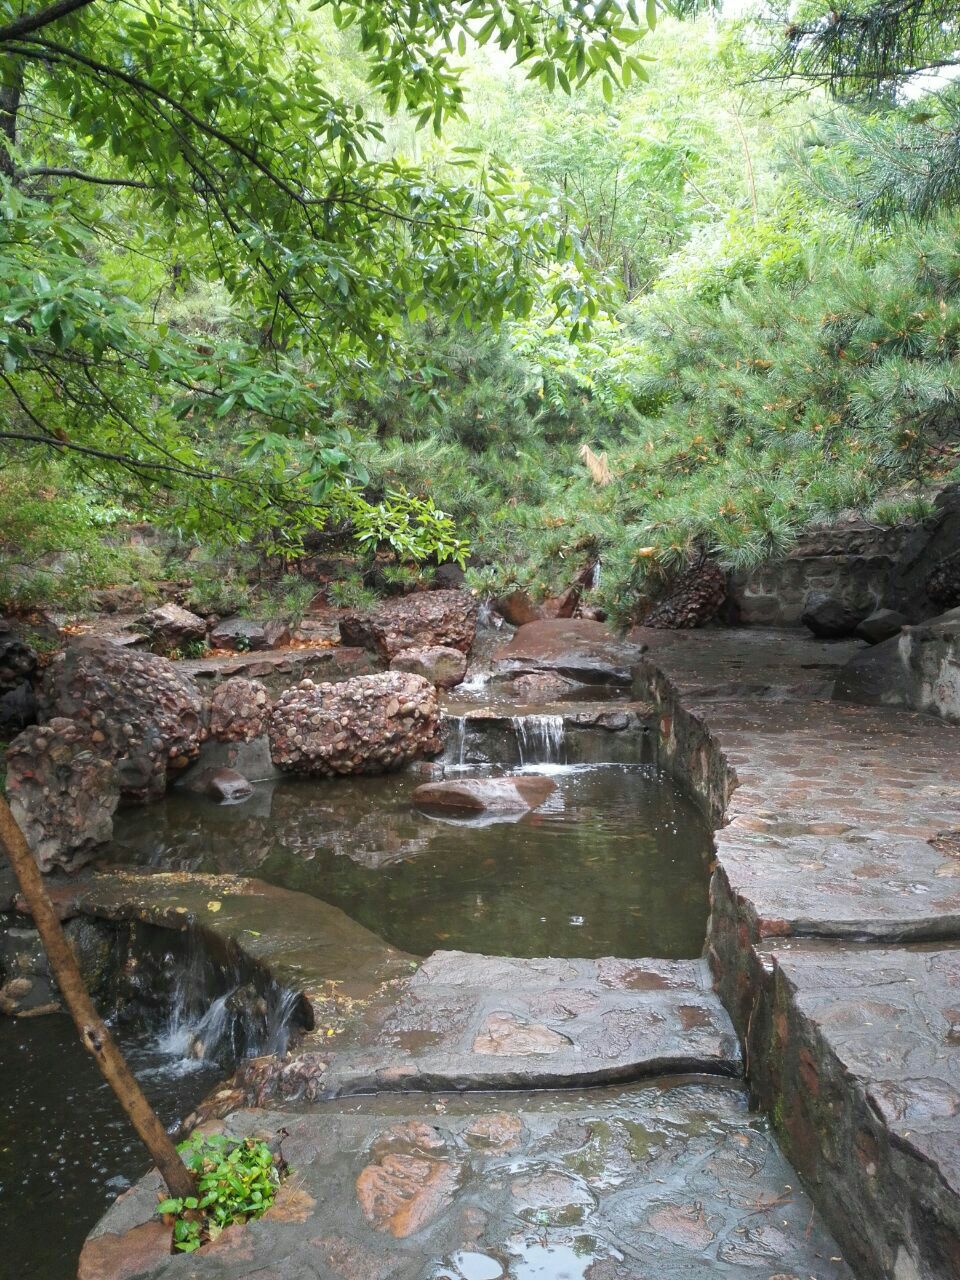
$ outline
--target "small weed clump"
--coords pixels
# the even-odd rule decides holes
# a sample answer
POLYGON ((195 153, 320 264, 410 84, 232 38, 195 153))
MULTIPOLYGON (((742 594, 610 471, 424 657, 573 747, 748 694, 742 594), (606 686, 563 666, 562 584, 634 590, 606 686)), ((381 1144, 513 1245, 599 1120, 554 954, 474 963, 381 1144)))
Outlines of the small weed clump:
POLYGON ((282 1161, 278 1163, 265 1142, 248 1139, 238 1141, 223 1135, 194 1134, 178 1148, 188 1168, 196 1175, 197 1191, 195 1196, 162 1200, 157 1207, 157 1212, 173 1218, 173 1240, 175 1251, 191 1253, 208 1241, 216 1239, 226 1227, 260 1217, 272 1204, 285 1168, 282 1161))

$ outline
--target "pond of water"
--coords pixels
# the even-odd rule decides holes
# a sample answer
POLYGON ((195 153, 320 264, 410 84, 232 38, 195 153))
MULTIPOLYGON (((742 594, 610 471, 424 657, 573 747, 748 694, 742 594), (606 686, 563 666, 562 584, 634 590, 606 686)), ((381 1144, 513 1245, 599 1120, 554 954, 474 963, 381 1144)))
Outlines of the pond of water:
MULTIPOLYGON (((701 954, 707 917, 707 869, 711 846, 709 831, 696 808, 666 775, 649 765, 531 765, 527 770, 551 773, 557 789, 541 808, 512 820, 446 818, 419 811, 410 796, 420 779, 408 775, 319 781, 286 781, 262 787, 242 806, 218 807, 187 795, 172 795, 161 805, 123 815, 104 860, 196 871, 243 873, 316 896, 336 906, 398 948, 423 956, 438 948, 520 956, 622 956, 693 957, 701 954)), ((470 776, 490 771, 471 766, 470 776)))
MULTIPOLYGON (((148 1157, 90 1056, 83 1049, 68 1016, 56 1014, 32 1019, 0 1018, 0 1059, 3 1083, 0 1089, 0 1221, 3 1225, 3 1275, 20 1280, 75 1280, 78 1256, 85 1236, 116 1196, 151 1167, 148 1157)), ((131 1065, 165 1124, 175 1123, 195 1107, 223 1074, 215 1063, 183 1059, 178 1050, 162 1046, 154 1036, 126 1035, 120 1041, 131 1065)))

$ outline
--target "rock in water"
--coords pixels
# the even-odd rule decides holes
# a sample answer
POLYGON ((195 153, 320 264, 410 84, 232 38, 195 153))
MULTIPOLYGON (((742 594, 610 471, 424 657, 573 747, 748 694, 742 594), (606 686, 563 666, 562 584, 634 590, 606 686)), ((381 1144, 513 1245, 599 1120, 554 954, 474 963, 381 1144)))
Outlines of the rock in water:
POLYGON ((151 637, 168 645, 175 646, 192 641, 205 640, 207 632, 207 624, 204 619, 174 603, 167 603, 151 610, 141 616, 138 620, 138 625, 151 637))
POLYGON ((643 622, 645 626, 664 629, 688 629, 702 626, 714 618, 724 603, 727 592, 726 575, 717 564, 708 559, 682 573, 664 597, 656 603, 643 622))
POLYGON ((465 654, 458 650, 445 646, 434 646, 420 649, 406 649, 391 660, 391 670, 415 673, 422 676, 438 688, 448 689, 462 683, 466 673, 467 661, 465 654))
POLYGON ((228 767, 211 767, 200 771, 195 776, 191 773, 183 783, 184 789, 198 795, 203 795, 219 803, 230 804, 240 803, 253 793, 253 787, 249 780, 238 771, 228 767))
POLYGON ((477 598, 467 591, 439 590, 417 593, 384 602, 369 612, 348 614, 340 620, 340 633, 343 644, 374 650, 387 662, 403 650, 447 646, 468 655, 475 637, 479 607, 477 598))
POLYGON ((434 687, 420 675, 395 671, 360 677, 336 684, 305 681, 281 694, 270 717, 269 734, 272 762, 279 768, 293 772, 324 776, 381 773, 393 770, 421 756, 435 754, 441 749, 439 711, 434 687))
POLYGON ((40 701, 41 720, 65 716, 88 728, 93 751, 118 767, 122 798, 142 804, 164 794, 169 772, 179 772, 196 757, 205 733, 202 723, 203 699, 197 686, 165 658, 116 646, 94 637, 76 642, 55 658, 45 674, 40 701))
POLYGON ((120 798, 119 773, 113 764, 99 755, 89 727, 69 719, 55 718, 45 725, 30 727, 13 740, 7 752, 7 796, 12 811, 43 873, 57 868, 72 871, 90 860, 95 847, 112 839, 113 816, 120 798))
POLYGON ((414 790, 412 798, 414 803, 423 808, 457 809, 475 812, 517 812, 540 807, 555 789, 556 783, 548 777, 534 775, 515 777, 474 779, 459 779, 423 784, 414 790))

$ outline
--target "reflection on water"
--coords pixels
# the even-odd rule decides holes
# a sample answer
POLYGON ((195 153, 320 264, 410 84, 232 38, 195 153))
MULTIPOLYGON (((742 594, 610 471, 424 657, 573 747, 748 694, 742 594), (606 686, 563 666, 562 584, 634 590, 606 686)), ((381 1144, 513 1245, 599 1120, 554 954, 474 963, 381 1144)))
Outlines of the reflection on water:
POLYGON ((329 901, 399 948, 424 956, 437 948, 508 955, 693 957, 701 953, 706 923, 710 835, 698 812, 666 776, 649 766, 549 766, 558 788, 540 810, 507 820, 449 821, 417 811, 410 796, 419 779, 409 775, 318 781, 289 781, 261 786, 243 806, 220 807, 187 795, 171 795, 160 805, 126 814, 117 822, 117 837, 103 860, 187 870, 246 873, 329 901))
MULTIPOLYGON (((0 1061, 3 1065, 0 1093, 0 1222, 5 1223, 2 1274, 32 1280, 73 1280, 83 1239, 116 1196, 150 1167, 149 1159, 90 1056, 83 1050, 69 1017, 60 1014, 31 1019, 0 1018, 0 1061)), ((182 1118, 209 1092, 223 1071, 215 1064, 171 1056, 143 1038, 124 1037, 121 1044, 148 1097, 168 1125, 182 1118)))

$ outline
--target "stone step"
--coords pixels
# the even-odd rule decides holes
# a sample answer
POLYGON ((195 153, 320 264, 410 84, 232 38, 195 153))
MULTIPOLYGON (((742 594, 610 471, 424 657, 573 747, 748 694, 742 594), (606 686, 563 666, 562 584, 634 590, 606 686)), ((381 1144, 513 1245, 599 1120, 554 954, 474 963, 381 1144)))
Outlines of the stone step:
POLYGON ((763 946, 756 957, 763 968, 748 1044, 752 1090, 775 1120, 782 1146, 822 1208, 852 1265, 866 1276, 922 1277, 926 1280, 954 1280, 960 1273, 960 948, 840 948, 834 945, 789 943, 786 947, 763 946))
POLYGON ((737 1076, 741 1066, 739 1047, 730 1020, 711 989, 708 971, 700 961, 597 959, 517 959, 437 951, 391 993, 389 1004, 374 1005, 340 1037, 330 1053, 323 1088, 330 1095, 392 1090, 546 1089, 636 1079, 681 1071, 737 1076))
POLYGON ((293 1171, 266 1218, 228 1232, 187 1260, 169 1256, 169 1229, 150 1219, 160 1191, 156 1176, 148 1176, 110 1208, 83 1249, 79 1280, 116 1280, 136 1274, 146 1280, 270 1278, 300 1280, 526 1280, 535 1276, 581 1280, 852 1280, 852 1275, 761 1119, 749 1112, 745 1097, 737 1086, 714 1079, 570 1094, 366 1099, 327 1104, 299 1114, 240 1111, 227 1120, 228 1133, 261 1136, 279 1146, 293 1171))

